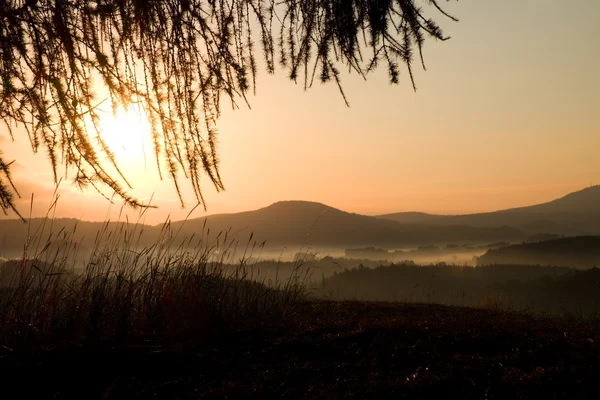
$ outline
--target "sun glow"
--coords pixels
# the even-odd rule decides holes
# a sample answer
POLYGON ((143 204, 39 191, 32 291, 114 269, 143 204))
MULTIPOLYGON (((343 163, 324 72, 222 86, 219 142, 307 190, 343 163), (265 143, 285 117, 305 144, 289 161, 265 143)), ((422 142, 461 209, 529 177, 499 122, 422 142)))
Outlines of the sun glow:
POLYGON ((144 111, 139 107, 135 106, 131 106, 126 110, 121 108, 117 110, 115 115, 111 110, 103 114, 100 123, 100 136, 109 149, 114 155, 118 164, 128 170, 139 171, 143 170, 148 164, 148 157, 153 154, 152 149, 151 130, 149 121, 144 111))

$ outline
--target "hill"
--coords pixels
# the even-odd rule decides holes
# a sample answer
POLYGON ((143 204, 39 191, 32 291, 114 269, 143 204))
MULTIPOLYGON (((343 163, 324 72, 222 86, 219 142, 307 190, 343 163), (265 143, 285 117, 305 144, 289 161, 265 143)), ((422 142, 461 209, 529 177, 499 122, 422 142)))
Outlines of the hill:
MULTIPOLYGON (((489 213, 449 216, 420 213, 398 213, 375 217, 346 212, 320 203, 301 201, 282 201, 257 210, 228 214, 218 214, 190 220, 173 222, 171 226, 174 231, 180 231, 181 236, 202 235, 209 228, 213 238, 219 232, 225 231, 244 242, 253 232, 253 240, 259 243, 264 242, 272 248, 304 245, 339 248, 371 246, 397 248, 436 244, 462 243, 519 242, 527 240, 529 235, 549 234, 558 235, 600 235, 600 186, 595 186, 547 203, 489 213)), ((16 257, 21 255, 28 236, 40 231, 44 225, 44 219, 33 219, 30 227, 19 220, 0 220, 0 257, 16 257)), ((102 229, 111 230, 119 229, 117 223, 86 222, 73 219, 56 219, 51 224, 46 221, 43 231, 61 232, 60 240, 66 240, 65 233, 74 231, 75 235, 68 239, 81 244, 85 248, 93 248, 96 234, 102 229)), ((143 233, 139 238, 141 246, 155 242, 161 232, 161 226, 137 226, 143 233)))
POLYGON ((561 198, 541 204, 498 211, 494 212, 460 215, 437 215, 421 213, 407 212, 380 215, 379 218, 391 220, 402 223, 416 223, 438 225, 454 225, 485 226, 489 227, 496 226, 513 226, 531 235, 544 233, 564 235, 593 235, 600 234, 600 184, 567 195, 561 198))
MULTIPOLYGON (((96 242, 97 235, 101 232, 107 233, 119 229, 120 224, 116 222, 92 222, 69 218, 57 218, 53 220, 41 218, 32 218, 26 223, 19 219, 0 219, 0 257, 9 258, 21 257, 29 237, 28 255, 36 254, 42 251, 49 258, 69 256, 79 259, 84 258, 89 255, 96 242)), ((157 237, 158 228, 149 226, 138 226, 146 231, 142 238, 148 242, 157 237)))
MULTIPOLYGON (((392 248, 408 246, 455 243, 486 243, 502 241, 521 242, 527 238, 526 234, 514 227, 477 227, 454 225, 445 226, 417 224, 403 224, 385 219, 345 212, 320 203, 300 201, 282 201, 257 210, 230 214, 218 214, 185 221, 175 221, 170 224, 171 229, 182 237, 199 237, 209 232, 214 239, 220 231, 243 242, 247 241, 251 233, 257 243, 266 242, 267 246, 280 249, 284 246, 329 246, 339 248, 359 246, 384 246, 392 248)), ((30 220, 31 226, 19 220, 0 220, 0 257, 18 257, 22 254, 27 237, 43 232, 44 239, 50 231, 58 233, 54 241, 70 241, 87 250, 93 248, 97 233, 102 230, 108 232, 120 229, 120 223, 87 222, 74 219, 56 219, 51 221, 38 218, 30 220), (70 231, 75 233, 69 237, 70 231)), ((148 245, 156 242, 162 230, 162 226, 138 225, 140 245, 148 245)), ((33 246, 32 250, 44 248, 44 242, 33 246)))
POLYGON ((523 243, 489 250, 477 259, 477 265, 506 264, 543 265, 568 266, 579 268, 591 268, 595 266, 600 266, 600 236, 581 236, 579 237, 569 237, 531 243, 523 243))
POLYGON ((485 243, 500 241, 522 241, 528 236, 516 228, 508 227, 476 227, 457 225, 442 226, 418 224, 401 224, 394 221, 368 216, 345 212, 320 203, 297 201, 282 201, 258 210, 232 214, 223 214, 210 216, 172 224, 177 229, 181 229, 182 234, 190 234, 197 231, 205 225, 213 231, 228 231, 246 238, 250 232, 254 232, 254 237, 258 242, 265 241, 270 245, 295 245, 305 243, 311 245, 342 247, 353 246, 379 246, 396 247, 443 243, 466 243, 470 242, 485 243))

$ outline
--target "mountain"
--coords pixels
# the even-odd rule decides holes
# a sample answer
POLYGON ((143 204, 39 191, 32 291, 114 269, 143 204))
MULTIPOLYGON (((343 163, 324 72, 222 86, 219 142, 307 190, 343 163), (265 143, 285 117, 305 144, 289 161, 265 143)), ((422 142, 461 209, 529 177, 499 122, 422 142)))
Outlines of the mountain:
POLYGON ((491 249, 477 259, 477 265, 507 264, 518 265, 543 265, 564 266, 580 268, 591 268, 595 266, 600 266, 600 236, 581 236, 577 237, 569 237, 531 243, 525 243, 512 245, 495 249, 491 249))
MULTIPOLYGON (((219 214, 190 220, 170 222, 171 232, 177 232, 180 238, 207 235, 214 239, 221 232, 227 232, 228 237, 234 237, 244 244, 252 233, 253 242, 261 243, 265 240, 267 248, 299 247, 303 245, 340 248, 370 246, 380 246, 394 248, 436 244, 461 243, 520 242, 527 238, 526 234, 514 227, 479 227, 452 225, 401 224, 395 221, 345 212, 320 203, 300 201, 282 201, 257 210, 230 214, 219 214)), ((86 255, 95 247, 96 235, 100 231, 114 243, 118 235, 108 233, 120 229, 120 223, 87 222, 70 219, 56 219, 52 221, 39 218, 31 220, 28 225, 20 220, 0 220, 0 257, 11 258, 21 256, 28 237, 42 237, 41 241, 30 244, 29 255, 43 248, 49 258, 59 249, 66 249, 62 254, 78 246, 78 257, 86 255), (50 243, 45 242, 50 230, 55 233, 50 243), (45 232, 41 236, 36 232, 45 232)), ((139 225, 136 229, 141 235, 128 235, 142 246, 154 245, 161 233, 162 226, 139 225)))
POLYGON ((462 215, 438 215, 409 212, 381 215, 377 218, 396 221, 403 224, 407 224, 454 225, 467 225, 476 227, 513 226, 531 235, 545 233, 563 235, 593 235, 600 234, 600 184, 567 195, 561 198, 542 204, 503 210, 494 212, 462 215))
POLYGON ((172 224, 175 229, 181 229, 181 234, 188 235, 198 231, 205 226, 214 232, 228 231, 241 239, 247 238, 252 231, 257 242, 265 241, 270 246, 302 245, 342 247, 355 246, 377 246, 398 247, 428 244, 506 241, 522 241, 528 236, 514 227, 476 227, 457 225, 448 225, 442 226, 418 224, 401 224, 395 221, 345 212, 320 203, 297 201, 282 201, 257 210, 232 214, 214 215, 172 224))

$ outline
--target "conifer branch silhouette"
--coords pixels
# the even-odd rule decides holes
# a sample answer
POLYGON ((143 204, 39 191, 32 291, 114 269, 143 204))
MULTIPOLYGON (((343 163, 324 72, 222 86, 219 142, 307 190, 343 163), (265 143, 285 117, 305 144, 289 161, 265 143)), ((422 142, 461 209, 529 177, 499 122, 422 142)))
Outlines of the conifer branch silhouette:
MULTIPOLYGON (((412 70, 413 53, 417 50, 424 66, 422 49, 426 37, 441 40, 447 39, 436 22, 424 15, 423 7, 454 20, 435 0, 56 0, 7 0, 0 3, 0 116, 13 140, 15 126, 25 127, 34 151, 46 151, 56 182, 60 179, 59 167, 75 171, 74 182, 82 188, 91 186, 99 191, 110 190, 134 208, 147 206, 130 194, 131 187, 106 143, 97 140, 100 117, 97 105, 108 99, 114 109, 136 104, 144 110, 150 122, 155 157, 161 179, 166 175, 172 180, 183 207, 180 180, 182 175, 191 183, 197 202, 206 207, 200 179, 204 173, 218 192, 225 189, 219 171, 217 124, 223 97, 235 108, 240 100, 248 104, 247 93, 256 91, 259 51, 268 73, 274 73, 278 63, 293 81, 302 80, 305 88, 310 88, 316 77, 321 82, 335 81, 346 104, 339 67, 344 66, 366 78, 382 61, 387 64, 390 82, 399 83, 401 63, 406 66, 412 86, 416 88, 412 70), (107 93, 106 100, 97 94, 101 88, 107 93)), ((0 207, 3 211, 14 210, 14 195, 18 195, 9 172, 10 165, 0 156, 0 207)))

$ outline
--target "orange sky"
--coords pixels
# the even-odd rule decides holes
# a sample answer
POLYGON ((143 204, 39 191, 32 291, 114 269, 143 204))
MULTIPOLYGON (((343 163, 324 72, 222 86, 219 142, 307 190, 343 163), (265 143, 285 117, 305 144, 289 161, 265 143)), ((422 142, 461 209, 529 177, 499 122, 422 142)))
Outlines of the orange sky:
MULTIPOLYGON (((566 14, 565 2, 550 0, 510 0, 500 1, 462 0, 447 7, 461 22, 439 20, 452 39, 444 43, 427 42, 425 52, 428 71, 416 71, 417 93, 412 91, 404 73, 401 86, 389 86, 385 70, 378 71, 367 83, 353 75, 344 75, 345 90, 352 107, 346 108, 334 85, 318 85, 306 92, 288 81, 281 70, 275 76, 259 75, 257 96, 251 99, 252 110, 230 110, 225 107, 219 124, 222 171, 226 192, 217 194, 208 184, 204 186, 209 213, 232 212, 258 208, 279 200, 296 199, 318 201, 352 212, 375 214, 402 211, 457 213, 486 211, 547 201, 600 181, 600 91, 599 0, 576 0, 566 14)), ((7 159, 16 159, 15 178, 24 199, 18 203, 27 215, 30 193, 35 192, 35 215, 39 215, 48 206, 53 188, 49 165, 43 154, 33 155, 25 133, 17 135, 13 144, 0 129, 0 145, 7 159)), ((150 212, 148 222, 158 222, 168 215, 181 219, 190 209, 180 210, 171 182, 159 182, 152 158, 145 167, 139 148, 128 141, 120 155, 138 196, 146 199, 153 193, 159 209, 150 212)), ((105 219, 109 204, 95 192, 81 193, 64 181, 56 216, 78 217, 89 220, 105 219)), ((195 202, 190 190, 185 190, 189 206, 195 202)), ((192 216, 206 215, 203 210, 197 210, 192 216)))

